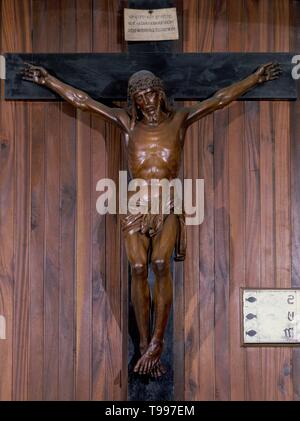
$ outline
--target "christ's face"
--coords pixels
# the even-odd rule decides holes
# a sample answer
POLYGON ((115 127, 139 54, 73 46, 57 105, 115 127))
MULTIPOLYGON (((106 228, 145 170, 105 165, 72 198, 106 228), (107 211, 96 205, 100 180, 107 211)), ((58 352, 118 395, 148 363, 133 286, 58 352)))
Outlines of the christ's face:
POLYGON ((161 93, 158 91, 150 88, 150 89, 143 90, 135 94, 134 98, 137 108, 140 109, 147 121, 152 122, 156 122, 159 116, 161 99, 161 93))

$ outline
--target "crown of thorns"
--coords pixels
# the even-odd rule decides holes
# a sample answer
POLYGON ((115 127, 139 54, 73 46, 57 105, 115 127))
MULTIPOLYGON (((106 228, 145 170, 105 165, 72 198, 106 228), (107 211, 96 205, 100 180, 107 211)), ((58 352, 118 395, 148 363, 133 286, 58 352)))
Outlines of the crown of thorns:
POLYGON ((162 80, 154 75, 152 72, 144 70, 134 73, 130 78, 128 84, 128 96, 131 97, 137 93, 143 90, 149 89, 156 89, 163 90, 164 86, 162 80))

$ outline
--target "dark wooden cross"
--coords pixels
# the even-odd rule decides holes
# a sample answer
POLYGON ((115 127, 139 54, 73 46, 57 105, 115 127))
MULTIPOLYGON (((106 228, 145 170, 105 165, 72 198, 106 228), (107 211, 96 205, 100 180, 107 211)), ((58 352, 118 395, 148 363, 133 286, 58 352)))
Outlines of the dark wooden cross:
POLYGON ((144 69, 150 70, 164 81, 167 97, 177 100, 203 100, 210 96, 219 89, 242 79, 254 72, 259 65, 269 62, 276 62, 280 63, 283 73, 276 83, 267 83, 258 86, 241 97, 240 100, 249 100, 296 99, 296 81, 291 77, 292 61, 293 54, 287 53, 154 53, 132 52, 127 53, 61 54, 6 54, 6 71, 5 98, 9 100, 58 100, 59 96, 47 89, 22 79, 21 71, 24 67, 24 62, 28 62, 45 67, 51 74, 64 82, 84 91, 96 100, 104 102, 126 100, 128 79, 134 72, 144 69))
MULTIPOLYGON (((176 49, 176 41, 162 41, 160 42, 128 42, 128 53, 78 54, 6 54, 6 73, 5 98, 9 100, 57 100, 61 98, 46 88, 23 80, 21 72, 24 68, 24 62, 29 62, 36 65, 45 67, 52 74, 66 83, 86 92, 93 98, 105 103, 127 99, 127 86, 129 77, 135 72, 142 69, 150 70, 164 81, 167 95, 175 100, 201 100, 205 99, 221 88, 227 86, 244 78, 255 71, 258 66, 270 62, 279 62, 283 72, 280 78, 273 83, 262 84, 244 95, 240 100, 269 100, 278 99, 293 100, 297 98, 296 82, 291 75, 293 53, 180 53, 174 52, 174 44, 176 49)), ((176 6, 173 0, 129 0, 128 7, 142 9, 152 9, 176 6)), ((148 386, 152 389, 144 394, 145 401, 149 394, 159 400, 162 395, 171 399, 173 386, 171 377, 162 384, 148 386)), ((130 378, 131 385, 128 390, 136 390, 142 386, 137 379, 130 378)), ((168 351, 171 356, 172 330, 169 326, 167 333, 168 351)), ((138 399, 133 391, 131 399, 138 399)))

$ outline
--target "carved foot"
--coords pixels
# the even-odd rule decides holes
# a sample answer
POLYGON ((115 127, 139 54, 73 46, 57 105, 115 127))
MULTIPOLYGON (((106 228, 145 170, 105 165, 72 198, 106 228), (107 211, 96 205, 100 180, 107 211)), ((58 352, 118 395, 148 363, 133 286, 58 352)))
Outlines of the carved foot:
POLYGON ((165 367, 163 365, 160 360, 158 362, 151 371, 150 373, 150 377, 156 379, 156 380, 163 376, 167 371, 165 367))
MULTIPOLYGON (((153 369, 157 366, 160 361, 160 357, 163 349, 163 342, 161 341, 155 340, 151 340, 151 341, 146 351, 141 357, 136 364, 134 368, 134 372, 142 375, 149 374, 151 373, 153 369)), ((160 368, 157 372, 161 372, 160 368)))

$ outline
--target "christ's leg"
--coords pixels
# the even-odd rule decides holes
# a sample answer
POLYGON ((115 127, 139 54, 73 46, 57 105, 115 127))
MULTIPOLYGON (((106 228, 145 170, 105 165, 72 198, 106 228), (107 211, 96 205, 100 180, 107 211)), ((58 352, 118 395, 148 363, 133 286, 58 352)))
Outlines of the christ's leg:
POLYGON ((147 277, 148 273, 147 262, 147 257, 150 240, 146 236, 139 233, 132 234, 127 234, 125 238, 125 243, 127 255, 131 266, 131 272, 132 276, 131 283, 131 297, 140 337, 140 351, 142 355, 145 352, 149 344, 150 338, 150 292, 147 277))
POLYGON ((155 367, 161 367, 158 371, 159 375, 163 374, 163 369, 161 366, 160 359, 163 347, 163 338, 170 311, 172 300, 172 282, 170 268, 170 259, 175 245, 178 221, 176 215, 170 214, 165 220, 163 228, 158 235, 153 238, 152 246, 153 250, 151 260, 156 279, 154 289, 154 309, 155 321, 154 328, 151 340, 147 350, 137 363, 135 367, 135 371, 144 374, 153 372, 155 367))

